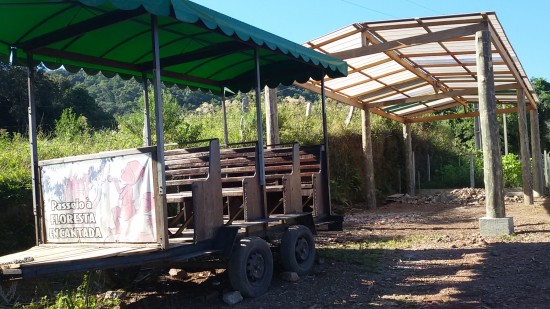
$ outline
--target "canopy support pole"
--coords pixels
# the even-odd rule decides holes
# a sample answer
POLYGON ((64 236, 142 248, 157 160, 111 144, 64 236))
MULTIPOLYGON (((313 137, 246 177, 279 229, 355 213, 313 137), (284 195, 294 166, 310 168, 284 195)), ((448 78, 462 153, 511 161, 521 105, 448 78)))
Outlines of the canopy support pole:
POLYGON ((226 105, 225 88, 223 85, 221 88, 222 95, 221 98, 222 114, 223 118, 224 136, 224 145, 227 146, 229 142, 228 141, 228 129, 227 120, 226 105))
POLYGON ((148 84, 147 77, 145 73, 142 73, 142 81, 144 100, 144 107, 143 112, 144 116, 143 139, 143 146, 152 146, 151 133, 150 118, 149 107, 148 84))
POLYGON ((34 87, 35 89, 35 69, 33 61, 33 54, 29 52, 27 56, 28 91, 28 101, 29 105, 28 109, 29 129, 29 135, 31 158, 32 189, 33 207, 34 219, 35 217, 36 244, 38 245, 43 242, 42 235, 41 219, 40 196, 39 173, 37 143, 36 109, 34 87))
POLYGON ((523 89, 517 89, 518 122, 519 131, 520 147, 520 157, 522 173, 522 185, 524 201, 524 205, 533 205, 533 195, 531 174, 529 158, 530 158, 529 149, 529 145, 527 129, 526 109, 523 89))
POLYGON ((530 110, 530 120, 531 138, 531 152, 533 163, 533 193, 534 197, 540 197, 544 195, 544 176, 542 170, 542 163, 540 141, 539 120, 538 109, 530 110))
MULTIPOLYGON (((266 206, 266 187, 265 170, 264 153, 263 130, 263 126, 261 106, 261 87, 260 64, 259 49, 255 47, 254 52, 254 57, 256 76, 256 86, 255 90, 256 98, 256 114, 258 145, 257 162, 256 162, 259 168, 258 171, 260 175, 260 188, 262 193, 261 196, 261 206, 264 219, 268 217, 266 206)), ((243 113, 244 111, 244 103, 243 105, 243 113)))
POLYGON ((264 189, 266 184, 265 179, 264 152, 263 131, 263 126, 261 104, 261 88, 260 67, 259 50, 257 47, 254 51, 255 62, 256 76, 256 90, 255 88, 256 96, 256 108, 257 128, 258 148, 259 154, 258 158, 259 160, 260 184, 264 189))
POLYGON ((330 215, 331 204, 330 183, 329 147, 328 133, 327 118, 326 99, 325 90, 325 85, 324 81, 325 73, 323 69, 321 80, 321 97, 322 113, 323 135, 323 141, 324 147, 323 156, 321 164, 324 171, 323 175, 324 179, 322 179, 325 188, 323 196, 324 201, 323 205, 326 207, 325 212, 330 215))
POLYGON ((414 186, 415 180, 414 165, 414 161, 412 147, 412 131, 411 126, 408 122, 403 125, 403 137, 405 152, 406 177, 406 193, 411 196, 415 196, 415 190, 414 186))
POLYGON ((166 186, 165 172, 164 149, 163 120, 163 108, 161 83, 160 62, 159 47, 158 24, 156 15, 151 14, 152 52, 153 50, 153 83, 156 126, 157 158, 157 179, 158 183, 157 206, 162 208, 157 211, 158 216, 157 221, 163 229, 159 233, 158 238, 162 248, 165 249, 169 245, 167 229, 168 227, 167 216, 166 194, 165 190, 166 186))
POLYGON ((366 108, 361 109, 362 129, 362 145, 364 158, 365 168, 366 196, 367 208, 376 208, 375 179, 374 175, 373 158, 372 148, 371 129, 371 118, 370 111, 366 108))

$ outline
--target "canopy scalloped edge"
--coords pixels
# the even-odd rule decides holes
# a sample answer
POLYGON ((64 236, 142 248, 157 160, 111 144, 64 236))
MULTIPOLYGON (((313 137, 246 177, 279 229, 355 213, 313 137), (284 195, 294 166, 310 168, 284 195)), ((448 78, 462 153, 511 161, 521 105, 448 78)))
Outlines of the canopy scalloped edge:
POLYGON ((83 4, 91 6, 98 6, 109 2, 117 8, 123 10, 137 9, 141 5, 150 13, 161 16, 169 16, 170 4, 173 8, 177 19, 183 22, 197 24, 199 21, 209 29, 214 30, 218 29, 228 36, 236 37, 245 42, 252 42, 259 46, 265 46, 273 51, 277 50, 286 55, 291 55, 297 59, 301 59, 305 62, 323 66, 328 71, 324 72, 331 78, 347 76, 347 64, 335 58, 314 51, 310 49, 235 19, 200 5, 187 0, 78 0, 83 4))

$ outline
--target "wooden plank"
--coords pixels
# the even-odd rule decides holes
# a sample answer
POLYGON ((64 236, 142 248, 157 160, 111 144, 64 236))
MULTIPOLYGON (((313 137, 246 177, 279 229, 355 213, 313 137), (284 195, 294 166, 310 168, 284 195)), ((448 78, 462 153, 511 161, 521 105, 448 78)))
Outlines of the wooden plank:
POLYGON ((206 177, 202 177, 207 175, 209 170, 209 166, 205 167, 193 168, 185 168, 170 170, 166 171, 166 175, 169 175, 174 177, 177 176, 192 176, 204 178, 206 177))
POLYGON ((223 206, 222 189, 220 159, 220 149, 218 140, 212 140, 210 146, 210 168, 207 180, 193 183, 192 188, 193 193, 192 197, 193 201, 194 241, 197 243, 213 239, 217 231, 223 224, 223 206))
POLYGON ((147 153, 151 153, 155 152, 156 148, 155 146, 151 147, 146 147, 129 149, 121 150, 109 151, 92 154, 73 156, 66 157, 62 158, 47 160, 43 160, 39 162, 39 166, 43 166, 55 164, 76 162, 95 159, 108 158, 118 156, 147 153))
POLYGON ((484 28, 482 23, 474 24, 425 34, 404 38, 394 41, 390 41, 374 45, 365 46, 344 51, 329 54, 332 56, 344 60, 378 53, 417 45, 430 43, 453 38, 471 35, 484 28))
POLYGON ((9 255, 4 256, 0 258, 0 264, 9 263, 15 260, 23 260, 26 258, 32 258, 28 262, 20 263, 22 262, 11 264, 17 267, 25 268, 25 266, 49 264, 54 264, 62 262, 105 258, 113 256, 129 255, 157 251, 159 247, 136 247, 114 246, 90 246, 75 244, 60 246, 53 245, 43 246, 37 246, 27 250, 9 255))

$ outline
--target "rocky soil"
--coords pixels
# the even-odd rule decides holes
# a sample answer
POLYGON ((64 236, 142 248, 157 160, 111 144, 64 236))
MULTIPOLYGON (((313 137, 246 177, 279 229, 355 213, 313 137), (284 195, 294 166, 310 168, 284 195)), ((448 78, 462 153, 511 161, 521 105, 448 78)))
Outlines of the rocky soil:
POLYGON ((506 204, 507 215, 514 218, 515 230, 514 235, 499 237, 480 237, 477 220, 485 214, 482 192, 463 189, 452 194, 425 196, 417 198, 403 197, 373 210, 365 210, 362 204, 346 211, 344 232, 322 232, 316 237, 319 258, 313 272, 295 282, 290 282, 276 275, 267 294, 254 299, 245 299, 233 306, 226 305, 222 296, 230 290, 224 270, 215 270, 171 276, 167 273, 143 271, 137 283, 123 294, 121 307, 134 308, 312 308, 361 308, 365 307, 430 308, 548 308, 550 301, 550 260, 550 199, 540 198, 531 206, 523 206, 520 199, 509 197, 506 204))

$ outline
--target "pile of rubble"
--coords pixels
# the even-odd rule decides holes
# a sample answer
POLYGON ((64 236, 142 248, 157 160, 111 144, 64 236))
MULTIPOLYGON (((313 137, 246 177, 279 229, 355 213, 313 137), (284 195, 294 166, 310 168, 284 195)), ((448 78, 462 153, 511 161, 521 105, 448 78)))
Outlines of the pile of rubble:
MULTIPOLYGON (((394 194, 386 197, 386 203, 392 203, 397 202, 397 203, 420 204, 448 204, 471 205, 480 205, 484 204, 485 198, 485 193, 484 189, 478 188, 464 188, 460 189, 456 189, 449 191, 445 191, 437 192, 431 195, 423 195, 411 196, 407 194, 394 194)), ((523 203, 523 195, 517 192, 508 192, 505 196, 505 203, 523 203)))

